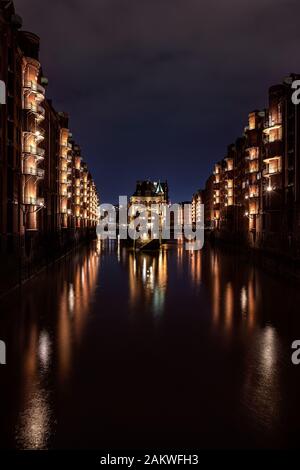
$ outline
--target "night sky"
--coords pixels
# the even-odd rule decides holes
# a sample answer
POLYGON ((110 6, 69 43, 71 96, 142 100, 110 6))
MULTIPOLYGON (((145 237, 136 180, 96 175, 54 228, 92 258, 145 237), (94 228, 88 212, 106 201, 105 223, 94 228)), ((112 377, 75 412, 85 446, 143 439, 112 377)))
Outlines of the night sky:
POLYGON ((23 17, 24 29, 33 31, 41 37, 41 60, 45 76, 49 79, 47 96, 53 99, 56 109, 69 112, 71 119, 70 127, 92 171, 103 202, 115 202, 118 195, 133 194, 136 179, 169 179, 172 202, 190 199, 193 192, 204 185, 215 161, 225 156, 227 145, 242 133, 249 111, 266 107, 267 89, 291 72, 300 72, 300 0, 77 0, 15 0, 16 11, 23 17))

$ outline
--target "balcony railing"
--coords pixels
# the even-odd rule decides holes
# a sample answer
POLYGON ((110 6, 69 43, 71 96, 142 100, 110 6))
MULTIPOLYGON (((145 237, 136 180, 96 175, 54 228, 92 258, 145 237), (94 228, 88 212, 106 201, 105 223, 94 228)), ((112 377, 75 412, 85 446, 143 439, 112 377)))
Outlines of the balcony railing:
POLYGON ((268 177, 274 175, 280 174, 281 172, 282 171, 280 167, 276 168, 270 168, 268 167, 263 170, 263 175, 264 177, 268 177))
POLYGON ((41 206, 41 207, 45 205, 45 201, 44 198, 38 197, 25 197, 24 200, 24 204, 26 205, 41 206))
POLYGON ((23 147, 23 153, 30 154, 35 156, 41 159, 42 158, 44 158, 45 154, 45 150, 39 147, 27 146, 29 145, 23 147))
POLYGON ((268 130, 269 130, 281 127, 282 123, 282 116, 280 115, 278 115, 277 119, 273 119, 269 117, 264 123, 264 132, 268 132, 268 130))
POLYGON ((45 130, 39 127, 40 128, 36 129, 35 134, 36 138, 44 138, 45 134, 45 130))
POLYGON ((38 105, 37 108, 37 115, 38 113, 40 117, 45 117, 45 110, 42 106, 38 105))
POLYGON ((45 172, 45 170, 44 169, 36 168, 29 167, 29 169, 25 164, 23 171, 23 173, 24 175, 35 176, 39 178, 44 178, 45 172))
POLYGON ((24 109, 40 115, 43 117, 45 116, 45 109, 41 106, 34 103, 25 103, 24 109))
POLYGON ((31 90, 33 92, 39 93, 43 95, 45 95, 45 88, 41 85, 35 82, 31 81, 25 81, 24 84, 24 88, 27 89, 31 90))

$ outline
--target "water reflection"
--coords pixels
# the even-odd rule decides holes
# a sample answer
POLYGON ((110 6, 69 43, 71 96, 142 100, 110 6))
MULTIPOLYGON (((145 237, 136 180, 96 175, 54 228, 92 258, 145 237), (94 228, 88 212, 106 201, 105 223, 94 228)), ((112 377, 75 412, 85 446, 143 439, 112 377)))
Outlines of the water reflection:
MULTIPOLYGON (((68 379, 73 363, 73 355, 80 342, 88 318, 90 304, 93 300, 98 278, 99 258, 97 251, 92 251, 75 255, 74 259, 68 259, 55 268, 55 277, 44 273, 41 277, 26 284, 19 299, 11 299, 5 310, 15 310, 18 314, 21 324, 15 319, 14 323, 10 325, 12 336, 16 336, 20 339, 16 347, 13 367, 20 371, 19 380, 19 385, 21 392, 19 405, 19 414, 15 428, 16 443, 18 447, 28 449, 44 449, 48 448, 49 439, 54 435, 57 420, 53 408, 53 382, 57 376, 62 383, 68 379)), ((58 381, 55 386, 59 388, 58 381)))
POLYGON ((206 260, 206 265, 205 280, 211 300, 212 323, 214 328, 222 328, 227 334, 227 339, 230 338, 229 334, 235 329, 239 327, 242 321, 249 333, 255 324, 257 312, 261 310, 262 292, 263 284, 259 282, 256 272, 253 268, 241 271, 238 270, 234 263, 235 257, 228 257, 226 265, 224 258, 219 251, 212 250, 205 254, 206 260))
POLYGON ((1 337, 10 345, 9 374, 4 380, 0 373, 0 386, 7 399, 0 436, 2 441, 11 447, 37 449, 70 447, 75 442, 84 447, 99 447, 105 443, 134 442, 143 435, 144 425, 163 447, 174 434, 182 443, 210 439, 209 445, 221 445, 232 447, 239 441, 241 448, 259 437, 272 445, 285 436, 291 420, 289 404, 294 383, 288 375, 290 343, 300 332, 298 308, 300 297, 297 289, 257 268, 248 266, 236 256, 208 248, 198 252, 187 252, 182 243, 168 245, 156 253, 134 253, 116 243, 98 242, 92 248, 82 251, 54 266, 24 287, 21 296, 13 295, 1 305, 1 337), (161 391, 157 397, 155 383, 150 377, 158 377, 161 391), (282 360, 286 349, 287 359, 282 360))
POLYGON ((38 348, 41 370, 45 373, 47 373, 51 358, 51 341, 48 333, 45 329, 40 333, 39 342, 39 350, 38 348))
POLYGON ((231 282, 228 282, 225 289, 225 304, 224 308, 225 316, 225 327, 228 334, 230 333, 232 329, 234 310, 234 295, 233 286, 231 282))
POLYGON ((251 345, 243 388, 242 398, 250 416, 252 421, 257 422, 262 426, 269 428, 280 423, 280 417, 281 411, 280 402, 281 398, 280 389, 280 380, 276 365, 278 358, 278 352, 281 348, 279 339, 274 328, 270 326, 266 326, 260 336, 255 338, 253 345, 251 345))
POLYGON ((89 312, 90 305, 93 300, 98 278, 99 260, 98 250, 96 250, 86 256, 74 265, 72 275, 71 282, 67 281, 63 283, 61 292, 59 297, 58 322, 58 351, 59 375, 62 382, 68 378, 69 371, 72 366, 72 354, 80 344, 89 312))
POLYGON ((129 304, 131 312, 143 312, 143 307, 149 306, 154 317, 159 317, 163 312, 165 301, 167 286, 168 275, 167 260, 167 254, 166 250, 162 250, 156 254, 138 253, 132 252, 128 253, 129 288, 129 304))
POLYGON ((16 439, 18 447, 29 450, 40 449, 47 449, 47 444, 52 428, 52 411, 49 402, 49 392, 44 388, 35 385, 30 389, 30 393, 26 405, 25 411, 20 413, 19 422, 16 428, 16 439))
MULTIPOLYGON (((22 390, 19 419, 16 428, 16 442, 19 447, 29 449, 42 449, 47 448, 47 441, 52 429, 51 423, 53 414, 51 408, 49 400, 49 391, 47 388, 47 381, 49 368, 51 364, 51 341, 48 331, 44 329, 39 333, 38 327, 35 323, 27 332, 28 336, 24 338, 25 342, 22 352, 23 366, 21 369, 22 376, 21 377, 22 390)), ((27 299, 26 307, 27 309, 31 299, 27 299)))
MULTIPOLYGON (((189 262, 189 266, 191 275, 191 279, 195 286, 199 286, 201 284, 202 280, 202 251, 198 250, 200 251, 194 251, 190 252, 190 256, 188 258, 189 262)), ((181 251, 181 257, 182 255, 182 251, 183 247, 182 246, 180 247, 181 251)))

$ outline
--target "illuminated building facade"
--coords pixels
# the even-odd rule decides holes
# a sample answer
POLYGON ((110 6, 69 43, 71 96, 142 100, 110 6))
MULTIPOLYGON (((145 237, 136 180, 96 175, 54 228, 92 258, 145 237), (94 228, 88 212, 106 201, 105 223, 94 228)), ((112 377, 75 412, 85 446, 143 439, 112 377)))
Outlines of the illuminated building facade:
POLYGON ((264 189, 262 173, 264 153, 263 130, 265 116, 265 112, 255 111, 249 114, 249 121, 248 126, 245 130, 245 149, 241 152, 238 164, 239 174, 238 172, 236 186, 239 192, 239 207, 243 209, 239 211, 239 216, 238 227, 242 227, 242 231, 248 235, 248 241, 253 245, 262 238, 263 228, 263 206, 262 201, 264 189), (242 179, 242 185, 239 185, 238 183, 240 176, 242 179))
POLYGON ((242 136, 229 146, 226 157, 215 165, 213 175, 207 180, 205 195, 205 214, 206 226, 212 228, 216 236, 242 241, 254 247, 269 249, 298 256, 300 245, 300 157, 299 151, 300 128, 298 107, 292 103, 291 97, 293 90, 290 86, 294 80, 299 79, 299 75, 293 74, 283 80, 283 84, 272 86, 269 90, 269 101, 267 110, 250 112, 248 118, 248 124, 242 136))
POLYGON ((192 223, 195 224, 198 222, 200 222, 202 217, 201 212, 201 205, 204 204, 204 192, 203 190, 199 190, 193 194, 192 199, 191 209, 192 213, 191 217, 192 219, 192 223))
POLYGON ((46 88, 48 82, 43 73, 39 57, 40 40, 35 34, 21 30, 22 20, 15 12, 13 2, 0 0, 0 78, 6 85, 6 104, 1 105, 0 124, 0 251, 6 259, 14 274, 21 255, 25 262, 34 262, 36 258, 41 258, 41 246, 45 247, 44 251, 62 252, 76 241, 95 236, 98 217, 99 200, 95 184, 86 163, 82 160, 79 148, 73 140, 70 132, 68 114, 55 111, 51 100, 46 98, 46 88))
POLYGON ((219 162, 214 165, 213 178, 213 215, 212 213, 213 221, 213 228, 218 230, 220 227, 220 218, 221 198, 221 190, 222 176, 223 172, 222 171, 223 167, 222 166, 222 162, 219 162))
POLYGON ((18 31, 22 24, 21 18, 16 15, 13 7, 10 2, 0 1, 0 79, 6 84, 6 104, 0 104, 0 252, 3 253, 9 252, 13 255, 14 250, 19 243, 19 232, 21 228, 21 219, 18 206, 18 202, 20 198, 21 184, 20 176, 21 168, 22 142, 21 143, 22 132, 21 128, 22 118, 22 54, 18 46, 18 31))
MULTIPOLYGON (((161 229, 165 216, 164 208, 169 204, 169 190, 167 180, 163 183, 159 182, 153 182, 149 180, 137 181, 136 187, 136 191, 130 199, 129 212, 129 223, 139 215, 141 205, 147 209, 148 215, 147 226, 150 232, 153 226, 153 221, 155 217, 159 217, 159 225, 161 229)), ((158 234, 153 234, 154 238, 158 238, 158 234)))

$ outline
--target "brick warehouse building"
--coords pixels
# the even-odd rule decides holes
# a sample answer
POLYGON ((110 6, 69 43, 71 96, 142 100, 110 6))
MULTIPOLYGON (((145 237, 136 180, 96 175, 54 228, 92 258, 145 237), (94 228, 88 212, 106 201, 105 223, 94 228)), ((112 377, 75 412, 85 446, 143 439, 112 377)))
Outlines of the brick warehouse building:
POLYGON ((47 80, 44 76, 39 59, 39 38, 34 34, 21 30, 22 20, 15 12, 13 2, 0 0, 0 79, 6 84, 6 104, 1 106, 0 115, 0 250, 5 270, 3 282, 14 284, 20 261, 25 266, 34 265, 37 258, 40 263, 44 256, 63 252, 75 242, 95 235, 98 216, 99 199, 93 179, 81 154, 80 148, 74 141, 69 129, 68 115, 55 110, 51 101, 46 98, 47 80))
POLYGON ((226 157, 214 165, 214 171, 206 183, 205 196, 205 222, 207 228, 211 228, 217 238, 244 243, 251 247, 260 248, 291 256, 300 259, 300 155, 299 150, 300 134, 299 107, 293 104, 291 98, 293 91, 291 85, 294 80, 299 79, 299 75, 292 74, 280 84, 269 88, 268 108, 261 111, 254 111, 249 114, 248 123, 243 135, 228 147, 226 157))

